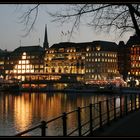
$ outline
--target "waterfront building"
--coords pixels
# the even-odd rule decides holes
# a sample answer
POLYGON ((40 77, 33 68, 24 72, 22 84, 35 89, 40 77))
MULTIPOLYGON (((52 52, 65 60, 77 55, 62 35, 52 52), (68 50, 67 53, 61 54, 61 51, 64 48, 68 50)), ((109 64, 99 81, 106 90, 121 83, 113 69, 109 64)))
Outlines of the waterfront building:
POLYGON ((83 80, 83 76, 85 73, 85 51, 83 47, 76 43, 67 42, 56 44, 55 44, 50 47, 51 48, 46 49, 45 62, 45 72, 52 75, 56 75, 52 77, 54 79, 61 78, 65 80, 67 79, 75 81, 81 81, 83 80))
POLYGON ((40 46, 21 46, 19 47, 9 54, 9 56, 7 56, 5 64, 5 78, 6 80, 11 79, 19 79, 21 81, 25 81, 27 79, 31 78, 31 80, 34 79, 36 79, 36 76, 34 75, 44 73, 44 56, 45 52, 43 48, 40 46))
POLYGON ((112 83, 119 79, 123 77, 119 74, 124 74, 126 68, 122 69, 123 64, 125 63, 121 60, 123 56, 121 51, 119 51, 117 43, 106 41, 98 41, 78 43, 68 42, 63 42, 49 46, 47 32, 47 26, 45 26, 45 31, 43 47, 39 45, 33 46, 21 46, 6 55, 4 62, 4 78, 8 80, 11 79, 17 79, 22 82, 24 86, 38 86, 38 87, 42 86, 46 87, 48 83, 46 82, 61 82, 64 86, 66 82, 67 83, 74 83, 79 82, 77 83, 102 84, 112 83), (32 84, 31 81, 36 81, 36 83, 32 84), (40 80, 43 84, 39 83, 40 80), (118 65, 121 64, 121 66, 118 65))
POLYGON ((55 75, 56 76, 51 78, 55 79, 64 78, 69 80, 70 82, 73 78, 74 79, 81 82, 88 83, 94 83, 101 84, 97 82, 107 82, 115 80, 116 77, 121 77, 118 70, 118 60, 117 51, 118 47, 116 43, 112 42, 104 41, 92 41, 94 42, 77 43, 65 42, 57 44, 52 45, 50 48, 46 49, 45 62, 45 73, 47 73, 51 75, 55 75))
POLYGON ((136 85, 139 85, 140 79, 140 37, 139 37, 136 35, 132 36, 131 36, 127 42, 126 44, 128 53, 129 55, 127 62, 127 67, 129 68, 125 71, 127 71, 127 76, 128 80, 133 81, 131 80, 135 80, 136 81, 136 85))
POLYGON ((0 48, 0 78, 5 78, 5 63, 6 57, 10 54, 8 53, 11 53, 6 50, 1 50, 0 48))
POLYGON ((129 60, 130 62, 129 57, 130 54, 129 51, 126 45, 123 41, 120 41, 118 45, 118 70, 121 75, 122 75, 124 80, 126 81, 129 69, 130 69, 128 63, 129 60))
POLYGON ((116 43, 112 42, 104 41, 93 41, 86 49, 86 61, 85 66, 86 70, 85 77, 85 82, 88 83, 106 84, 116 79, 116 77, 121 77, 118 70, 118 60, 117 51, 118 47, 116 43))

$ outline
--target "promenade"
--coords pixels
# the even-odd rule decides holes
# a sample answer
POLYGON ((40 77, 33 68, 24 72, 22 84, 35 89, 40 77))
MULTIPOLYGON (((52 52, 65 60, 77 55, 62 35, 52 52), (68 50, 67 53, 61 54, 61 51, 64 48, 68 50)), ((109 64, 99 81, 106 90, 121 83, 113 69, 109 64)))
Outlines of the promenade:
POLYGON ((140 137, 140 110, 137 111, 133 112, 132 112, 127 115, 128 116, 123 116, 123 117, 118 119, 115 121, 114 121, 108 125, 104 126, 103 128, 98 130, 93 133, 93 138, 94 136, 97 137, 140 137))

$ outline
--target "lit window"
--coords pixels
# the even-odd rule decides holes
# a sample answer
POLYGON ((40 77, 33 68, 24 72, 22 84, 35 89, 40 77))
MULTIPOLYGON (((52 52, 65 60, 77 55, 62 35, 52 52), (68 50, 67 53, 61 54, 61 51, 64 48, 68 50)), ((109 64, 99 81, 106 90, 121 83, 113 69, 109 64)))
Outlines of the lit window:
POLYGON ((37 65, 35 65, 35 68, 39 68, 39 66, 37 65))
POLYGON ((88 51, 91 49, 87 48, 85 49, 88 51))
POLYGON ((19 64, 21 64, 21 62, 23 61, 19 60, 19 64))
POLYGON ((25 64, 25 60, 22 60, 22 64, 25 64))
POLYGON ((25 65, 22 65, 22 69, 25 69, 25 65))
POLYGON ((21 65, 18 65, 18 69, 21 69, 21 65))

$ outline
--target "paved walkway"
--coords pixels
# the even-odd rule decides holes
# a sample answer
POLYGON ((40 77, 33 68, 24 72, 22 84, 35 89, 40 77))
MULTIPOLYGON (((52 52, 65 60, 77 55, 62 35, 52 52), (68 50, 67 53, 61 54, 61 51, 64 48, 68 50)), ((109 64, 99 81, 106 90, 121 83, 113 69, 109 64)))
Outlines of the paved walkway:
POLYGON ((139 111, 133 112, 127 115, 128 116, 123 116, 123 117, 117 120, 112 122, 110 125, 111 126, 107 126, 103 127, 103 129, 98 131, 94 133, 93 132, 93 136, 102 137, 140 137, 140 109, 139 111))

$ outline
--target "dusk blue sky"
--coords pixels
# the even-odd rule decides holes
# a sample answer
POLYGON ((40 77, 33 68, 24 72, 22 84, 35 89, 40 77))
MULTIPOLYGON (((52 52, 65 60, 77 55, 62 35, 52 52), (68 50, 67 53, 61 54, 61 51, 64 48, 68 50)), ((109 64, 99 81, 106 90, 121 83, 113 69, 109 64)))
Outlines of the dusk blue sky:
MULTIPOLYGON (((39 37, 40 39, 40 43, 41 47, 43 45, 44 37, 45 24, 47 24, 48 30, 48 38, 49 44, 50 46, 56 43, 63 42, 67 42, 67 37, 62 35, 62 31, 66 32, 70 29, 71 25, 71 23, 66 23, 62 26, 57 22, 52 22, 52 18, 46 13, 46 10, 51 11, 60 10, 66 5, 55 4, 41 5, 40 10, 39 8, 39 13, 35 26, 35 30, 31 32, 29 36, 25 37, 21 37, 26 33, 22 30, 24 29, 24 25, 20 23, 17 22, 19 22, 18 17, 22 15, 23 11, 29 6, 32 6, 30 5, 18 5, 18 6, 14 4, 0 4, 0 49, 6 49, 10 51, 11 51, 15 49, 20 46, 20 41, 21 39, 21 44, 22 46, 39 45, 39 37)), ((133 35, 133 33, 128 33, 122 37, 121 38, 113 32, 107 33, 99 33, 95 32, 93 28, 82 25, 79 29, 73 36, 73 37, 70 42, 91 42, 97 40, 112 41, 118 43, 121 39, 125 42, 129 39, 130 35, 133 35)))

